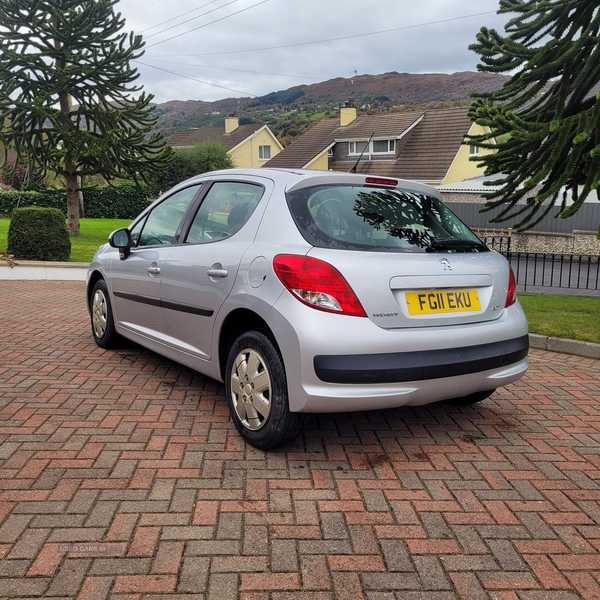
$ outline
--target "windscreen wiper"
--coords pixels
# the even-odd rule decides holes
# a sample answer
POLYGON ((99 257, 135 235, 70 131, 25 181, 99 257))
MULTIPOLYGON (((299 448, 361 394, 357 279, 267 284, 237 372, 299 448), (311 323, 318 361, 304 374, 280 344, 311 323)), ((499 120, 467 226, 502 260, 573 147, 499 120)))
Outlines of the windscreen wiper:
POLYGON ((463 250, 464 251, 487 251, 488 249, 484 243, 480 241, 452 238, 434 238, 426 249, 426 251, 436 251, 440 250, 457 251, 463 250))

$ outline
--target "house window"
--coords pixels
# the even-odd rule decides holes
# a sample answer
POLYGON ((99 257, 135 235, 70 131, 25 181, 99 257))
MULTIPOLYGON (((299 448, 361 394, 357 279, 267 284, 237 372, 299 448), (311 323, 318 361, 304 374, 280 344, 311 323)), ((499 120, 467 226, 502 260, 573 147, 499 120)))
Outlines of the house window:
POLYGON ((372 142, 372 151, 374 154, 393 153, 395 152, 395 140, 391 139, 392 140, 377 140, 372 142))
POLYGON ((271 158, 271 146, 269 145, 261 145, 263 146, 259 146, 259 159, 262 160, 267 160, 271 158))
POLYGON ((368 141, 361 141, 359 142, 349 142, 349 154, 356 154, 360 155, 362 152, 366 152, 368 149, 368 141))
POLYGON ((477 155, 480 153, 480 149, 478 146, 474 145, 469 145, 469 154, 472 155, 477 155))
POLYGON ((395 139, 390 139, 388 140, 377 140, 370 143, 366 141, 354 142, 349 142, 349 155, 359 155, 364 152, 372 154, 390 154, 395 152, 395 139))

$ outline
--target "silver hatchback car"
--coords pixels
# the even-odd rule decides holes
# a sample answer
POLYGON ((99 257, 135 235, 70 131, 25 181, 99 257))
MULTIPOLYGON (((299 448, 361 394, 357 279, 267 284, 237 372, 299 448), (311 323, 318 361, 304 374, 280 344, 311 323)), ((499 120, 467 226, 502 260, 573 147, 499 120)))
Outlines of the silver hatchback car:
POLYGON ((95 255, 87 277, 87 299, 95 342, 104 349, 115 345, 121 336, 224 383, 231 416, 240 434, 253 446, 268 450, 299 436, 306 413, 354 411, 421 405, 447 400, 468 404, 486 399, 495 389, 519 379, 527 370, 528 332, 526 318, 516 298, 514 274, 504 257, 488 248, 442 202, 436 189, 413 182, 356 174, 301 170, 237 169, 204 174, 181 183, 150 205, 128 228, 115 231, 95 255))

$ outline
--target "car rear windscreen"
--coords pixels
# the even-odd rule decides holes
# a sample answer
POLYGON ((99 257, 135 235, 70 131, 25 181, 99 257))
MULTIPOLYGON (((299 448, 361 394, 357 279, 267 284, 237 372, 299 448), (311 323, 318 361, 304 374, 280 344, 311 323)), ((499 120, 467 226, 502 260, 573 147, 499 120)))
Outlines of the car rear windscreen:
POLYGON ((345 185, 305 187, 287 194, 287 201, 292 215, 303 237, 311 244, 318 247, 374 251, 422 251, 480 252, 488 250, 475 234, 437 198, 424 193, 407 190, 345 185))

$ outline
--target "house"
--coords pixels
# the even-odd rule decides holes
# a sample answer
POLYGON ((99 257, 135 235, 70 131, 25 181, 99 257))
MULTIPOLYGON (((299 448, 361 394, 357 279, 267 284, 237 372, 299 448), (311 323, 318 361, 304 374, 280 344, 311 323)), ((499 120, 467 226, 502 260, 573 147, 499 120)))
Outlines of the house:
POLYGON ((259 167, 275 156, 282 150, 282 146, 267 125, 252 124, 240 125, 237 117, 225 117, 225 128, 213 127, 193 128, 177 131, 168 138, 169 145, 175 149, 190 147, 202 142, 209 141, 217 142, 223 145, 233 160, 235 166, 240 168, 259 167))
POLYGON ((415 180, 435 186, 459 181, 482 174, 483 170, 469 158, 481 151, 477 147, 461 145, 465 135, 482 133, 481 127, 471 122, 468 117, 466 108, 459 108, 358 116, 354 107, 341 107, 339 119, 323 119, 263 166, 348 171, 356 165, 357 172, 370 173, 376 175, 415 180))

